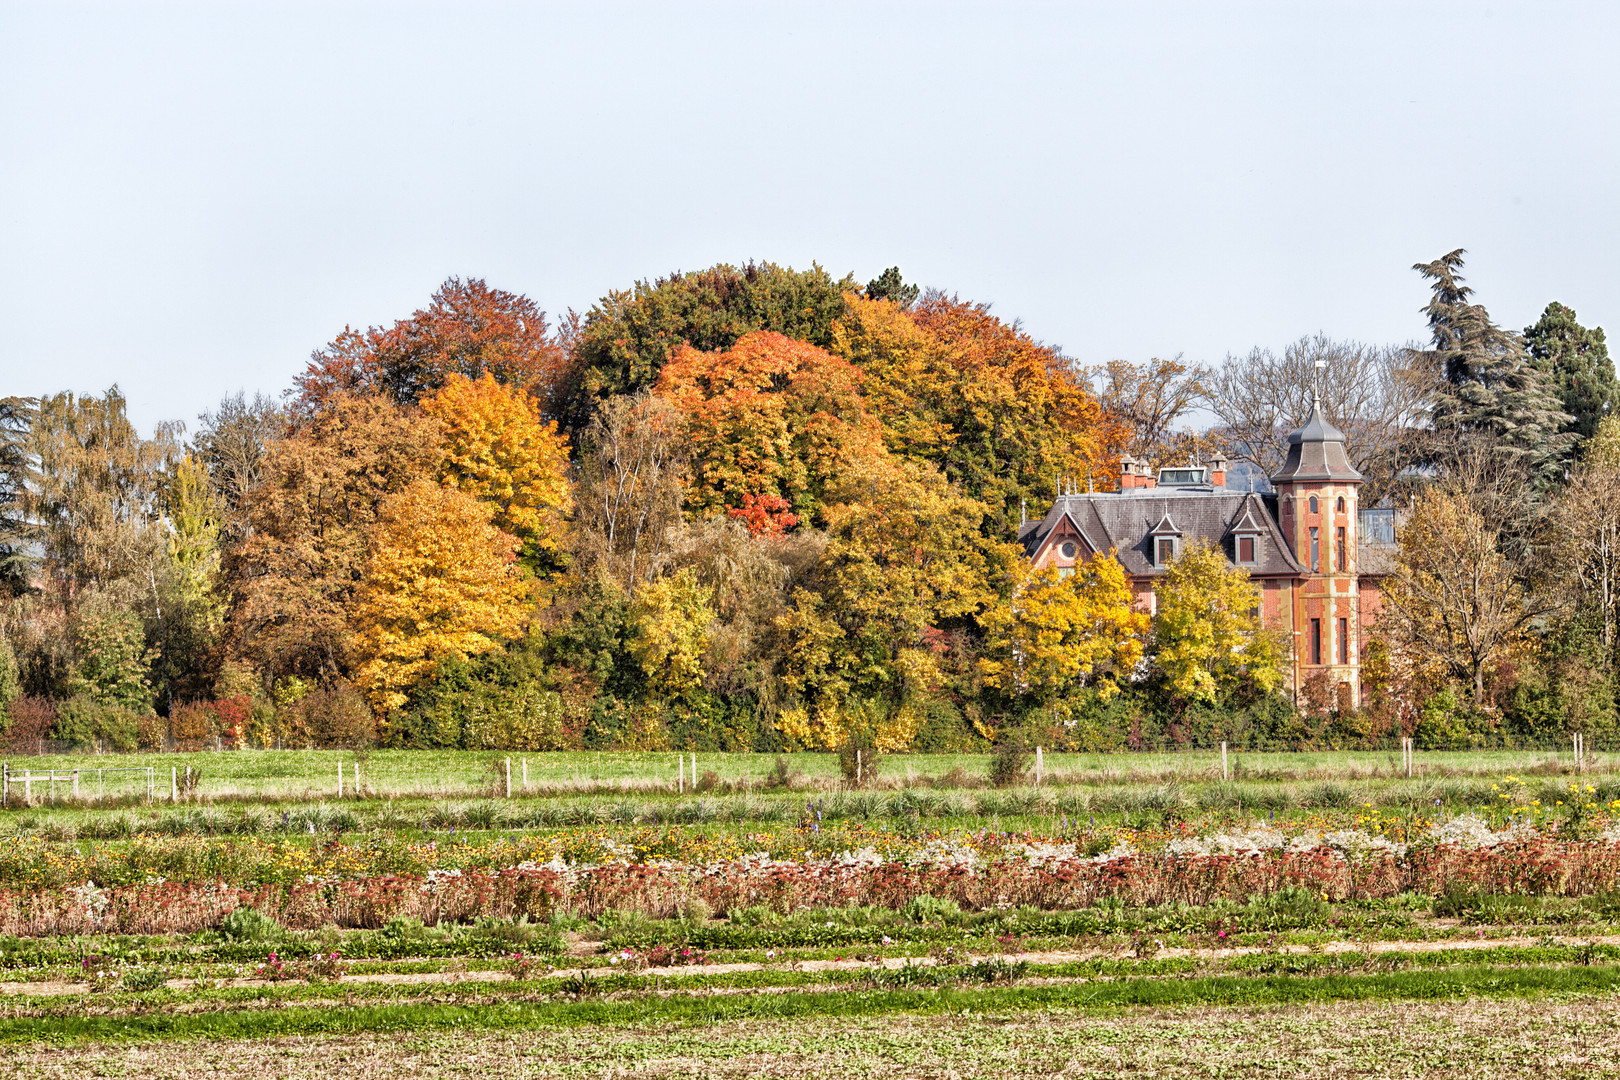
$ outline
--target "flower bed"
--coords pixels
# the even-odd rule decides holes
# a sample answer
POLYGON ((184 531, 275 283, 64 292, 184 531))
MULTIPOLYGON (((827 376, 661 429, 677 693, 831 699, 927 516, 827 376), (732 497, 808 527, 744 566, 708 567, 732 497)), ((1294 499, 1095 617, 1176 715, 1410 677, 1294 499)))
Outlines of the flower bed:
POLYGON ((292 881, 153 880, 115 885, 0 889, 0 934, 31 937, 82 933, 191 933, 214 926, 239 907, 257 909, 289 929, 341 926, 372 929, 403 915, 433 926, 485 917, 542 917, 554 909, 591 917, 613 908, 667 918, 697 900, 718 914, 761 904, 783 912, 805 908, 868 905, 898 909, 921 894, 949 900, 970 911, 1026 905, 1045 910, 1080 909, 1111 899, 1135 906, 1246 900, 1296 886, 1335 901, 1384 898, 1408 891, 1437 896, 1456 886, 1486 893, 1581 896, 1620 888, 1620 837, 1565 841, 1522 828, 1498 832, 1455 827, 1410 846, 1351 830, 1289 837, 1262 825, 1244 833, 1182 838, 1144 852, 1116 835, 1109 850, 1087 856, 1099 837, 1076 843, 1006 837, 893 838, 856 849, 781 859, 765 852, 703 862, 652 859, 618 841, 598 849, 610 857, 602 862, 528 859, 503 867, 437 867, 418 873, 364 873, 365 861, 347 849, 317 874, 307 873, 292 881), (336 872, 345 863, 362 872, 336 872))

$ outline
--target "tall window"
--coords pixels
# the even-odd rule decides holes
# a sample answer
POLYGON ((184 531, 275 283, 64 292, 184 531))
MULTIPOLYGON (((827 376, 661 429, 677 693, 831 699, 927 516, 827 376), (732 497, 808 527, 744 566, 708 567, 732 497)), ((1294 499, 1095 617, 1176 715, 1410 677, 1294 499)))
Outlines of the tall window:
POLYGON ((1346 502, 1345 497, 1341 496, 1337 498, 1336 507, 1337 512, 1341 514, 1345 512, 1346 508, 1346 502))
POLYGON ((1252 536, 1240 536, 1237 541, 1238 563, 1246 565, 1252 565, 1256 563, 1256 538, 1252 536))
POLYGON ((1310 623, 1311 640, 1310 645, 1310 662, 1315 665, 1320 665, 1322 661, 1322 627, 1320 618, 1311 618, 1310 623))
POLYGON ((1309 528, 1310 544, 1310 568, 1312 572, 1320 572, 1320 529, 1314 526, 1309 528))
POLYGON ((1162 537, 1157 540, 1157 564, 1162 566, 1167 564, 1175 558, 1175 539, 1170 537, 1162 537))
POLYGON ((1313 495, 1309 497, 1309 512, 1315 514, 1319 512, 1319 505, 1317 496, 1313 495))
POLYGON ((1350 568, 1347 556, 1347 529, 1344 525, 1336 528, 1336 545, 1337 569, 1341 572, 1348 572, 1350 568))
POLYGON ((1348 619, 1341 616, 1338 620, 1338 664, 1349 664, 1349 646, 1348 619))

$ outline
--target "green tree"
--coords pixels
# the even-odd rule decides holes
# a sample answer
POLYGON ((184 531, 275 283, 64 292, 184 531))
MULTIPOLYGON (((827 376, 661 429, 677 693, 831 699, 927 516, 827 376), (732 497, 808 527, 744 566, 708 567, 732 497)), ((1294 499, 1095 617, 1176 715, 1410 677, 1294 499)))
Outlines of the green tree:
POLYGON ((75 667, 66 687, 69 695, 86 695, 103 707, 116 706, 140 712, 149 712, 154 702, 150 671, 157 652, 147 649, 144 623, 134 607, 111 591, 96 590, 84 597, 78 606, 71 628, 75 667))
POLYGON ((655 384, 663 365, 684 343, 704 353, 728 348, 747 333, 767 329, 826 349, 830 343, 831 325, 843 310, 843 294, 857 286, 851 276, 836 281, 817 264, 802 272, 772 263, 749 263, 740 268, 723 263, 691 274, 678 272, 652 282, 639 281, 630 290, 610 292, 587 314, 575 345, 578 370, 577 392, 567 410, 566 427, 576 432, 586 427, 600 399, 639 392, 655 384))
POLYGON ((1561 400, 1563 410, 1573 418, 1561 430, 1576 435, 1583 442, 1593 437, 1602 421, 1620 409, 1620 384, 1607 349, 1603 328, 1588 329, 1579 323, 1575 311, 1558 302, 1551 302, 1535 325, 1526 328, 1524 335, 1530 356, 1551 389, 1561 400))
POLYGON ((897 266, 885 269, 879 276, 868 283, 864 292, 868 300, 889 300, 902 310, 907 310, 915 303, 921 291, 917 285, 905 283, 897 266))
POLYGON ((1244 689, 1267 694, 1282 685, 1274 643, 1262 630, 1257 614, 1259 591, 1242 568, 1231 566, 1218 548, 1196 545, 1171 562, 1155 587, 1157 609, 1153 622, 1153 661, 1172 697, 1181 702, 1214 702, 1244 689))
POLYGON ((4 633, 0 631, 0 736, 4 733, 3 728, 9 724, 9 710, 12 703, 21 694, 20 672, 15 654, 9 639, 4 633))
POLYGON ((38 480, 37 459, 32 450, 30 436, 38 414, 38 399, 25 397, 0 397, 0 593, 18 594, 29 587, 34 560, 30 542, 32 535, 26 505, 29 490, 38 480))
POLYGON ((1566 428, 1574 421, 1529 355, 1520 335, 1496 327, 1484 306, 1469 302, 1474 290, 1462 284, 1463 250, 1458 249, 1428 264, 1415 264, 1414 269, 1431 281, 1432 297, 1425 309, 1434 347, 1419 355, 1437 380, 1432 422, 1442 436, 1484 438, 1497 453, 1523 467, 1543 490, 1559 482, 1578 438, 1566 428))

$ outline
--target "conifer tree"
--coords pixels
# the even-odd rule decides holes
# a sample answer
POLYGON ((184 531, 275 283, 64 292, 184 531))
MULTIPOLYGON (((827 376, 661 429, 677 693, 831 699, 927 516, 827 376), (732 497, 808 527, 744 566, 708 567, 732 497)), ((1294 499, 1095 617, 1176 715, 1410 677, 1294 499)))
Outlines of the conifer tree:
POLYGON ((1562 430, 1576 435, 1583 443, 1595 435, 1602 420, 1620 410, 1620 384, 1607 349, 1603 328, 1585 328, 1578 322, 1575 310, 1555 301, 1548 305, 1538 322, 1525 330, 1524 336, 1532 361, 1542 373, 1551 391, 1561 399, 1563 410, 1573 418, 1562 430))
POLYGON ((1432 282, 1432 296, 1426 308, 1434 346, 1423 354, 1437 379, 1432 417, 1437 433, 1485 438, 1497 453, 1518 463, 1533 477, 1538 487, 1547 488, 1559 480, 1578 439, 1565 429, 1574 419, 1562 409, 1558 396, 1548 387, 1519 335, 1495 326, 1484 306, 1470 302, 1473 290, 1462 283, 1463 249, 1457 249, 1428 264, 1415 264, 1413 268, 1432 282))

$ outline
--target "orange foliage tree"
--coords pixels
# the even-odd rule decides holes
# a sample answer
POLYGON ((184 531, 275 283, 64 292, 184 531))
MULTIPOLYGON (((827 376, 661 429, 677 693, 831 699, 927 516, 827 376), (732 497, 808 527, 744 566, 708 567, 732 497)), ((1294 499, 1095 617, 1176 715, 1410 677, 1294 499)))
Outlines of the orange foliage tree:
POLYGON ((546 551, 555 551, 572 499, 567 477, 568 452, 555 423, 542 420, 537 401, 520 389, 503 386, 487 372, 476 381, 452 372, 437 395, 422 401, 423 411, 438 421, 442 446, 441 479, 458 489, 495 504, 495 525, 546 551))
POLYGON ((829 483, 856 462, 881 452, 880 424, 865 408, 858 369, 823 350, 774 332, 762 331, 745 335, 729 349, 706 352, 682 347, 663 368, 656 391, 684 415, 691 480, 686 493, 687 509, 702 518, 745 505, 748 496, 777 496, 788 501, 799 518, 818 519, 829 483))
POLYGON ((420 478, 382 504, 371 537, 371 552, 353 608, 355 680, 379 714, 404 704, 407 690, 431 674, 442 659, 463 659, 493 650, 524 631, 527 589, 514 563, 515 539, 492 524, 493 506, 462 491, 420 478))
POLYGON ((1127 434, 1119 422, 1106 415, 1073 365, 1055 348, 1036 341, 1017 326, 994 317, 987 306, 932 293, 907 312, 888 301, 846 296, 846 311, 834 330, 834 351, 862 368, 866 393, 883 421, 885 442, 893 454, 933 463, 990 511, 985 526, 999 536, 1016 526, 1021 502, 1040 508, 1055 495, 1059 477, 1111 479, 1115 457, 1127 434))
POLYGON ((438 391, 452 373, 476 379, 487 373, 503 384, 521 387, 540 398, 548 409, 563 400, 571 386, 571 362, 564 342, 549 330, 545 314, 526 296, 491 288, 482 280, 450 277, 434 292, 429 306, 387 328, 374 326, 362 333, 347 327, 333 342, 314 352, 304 372, 295 378, 298 411, 308 414, 322 409, 336 392, 383 395, 408 406, 438 391))

